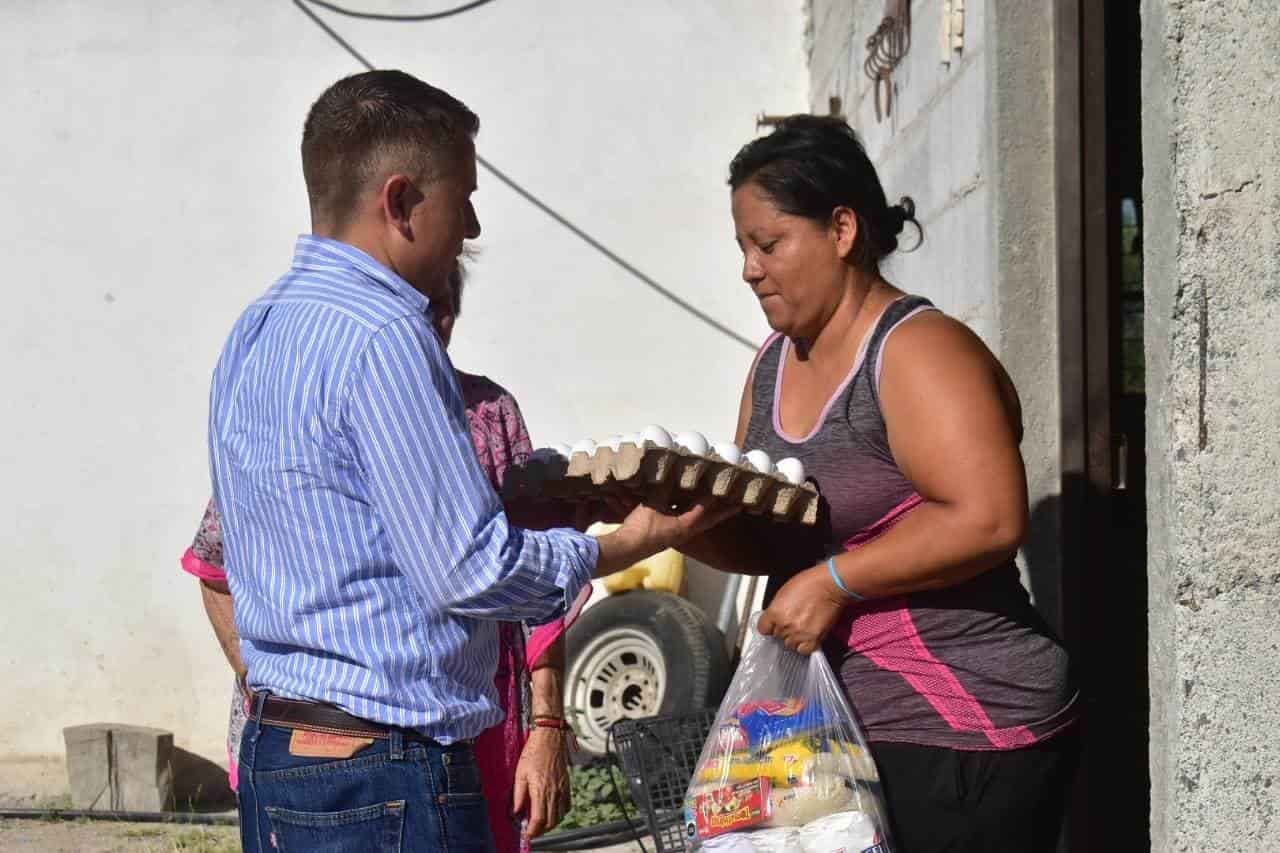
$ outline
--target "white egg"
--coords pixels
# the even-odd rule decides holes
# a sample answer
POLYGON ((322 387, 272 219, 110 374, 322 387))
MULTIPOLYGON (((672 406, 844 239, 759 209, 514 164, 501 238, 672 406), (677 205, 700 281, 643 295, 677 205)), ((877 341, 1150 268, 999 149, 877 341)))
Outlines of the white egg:
POLYGON ((643 446, 644 439, 642 437, 640 433, 631 433, 623 436, 622 443, 634 445, 638 447, 643 446))
POLYGON ((570 457, 572 455, 573 451, 572 447, 568 444, 560 443, 561 444, 552 445, 551 449, 555 451, 559 456, 566 458, 570 457))
POLYGON ((668 431, 658 425, 648 425, 639 434, 642 440, 649 442, 666 449, 672 448, 673 444, 672 438, 668 431))
POLYGON ((739 463, 742 456, 740 448, 735 444, 731 442, 715 442, 711 448, 713 452, 727 463, 735 465, 739 463))
POLYGON ((676 445, 695 455, 703 455, 707 453, 710 448, 705 436, 695 431, 689 431, 678 434, 675 438, 676 445))
POLYGON ((805 481, 805 470, 802 462, 798 459, 789 457, 778 461, 775 469, 793 485, 799 485, 805 481))
POLYGON ((757 471, 766 474, 773 472, 773 464, 768 454, 761 450, 757 449, 748 452, 745 456, 747 462, 757 471))
POLYGON ((590 455, 594 453, 597 447, 596 443, 590 439, 582 439, 571 446, 571 455, 579 453, 584 453, 590 455))
POLYGON ((605 439, 601 444, 603 446, 607 446, 615 451, 619 450, 624 439, 622 435, 618 434, 614 434, 605 439))

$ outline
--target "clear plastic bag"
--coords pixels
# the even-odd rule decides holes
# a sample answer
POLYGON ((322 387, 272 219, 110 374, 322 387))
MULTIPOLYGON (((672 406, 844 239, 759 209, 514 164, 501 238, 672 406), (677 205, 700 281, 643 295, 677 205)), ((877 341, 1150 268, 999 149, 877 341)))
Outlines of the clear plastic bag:
POLYGON ((752 618, 749 642, 704 746, 685 798, 686 835, 691 849, 722 853, 892 853, 877 771, 859 726, 822 651, 806 656, 788 650, 780 641, 757 633, 757 613, 752 618))

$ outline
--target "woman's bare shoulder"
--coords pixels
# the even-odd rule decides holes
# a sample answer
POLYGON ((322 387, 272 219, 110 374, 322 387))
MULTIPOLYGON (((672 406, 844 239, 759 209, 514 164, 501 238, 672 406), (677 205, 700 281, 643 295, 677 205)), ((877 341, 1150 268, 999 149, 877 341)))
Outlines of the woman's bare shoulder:
POLYGON ((980 364, 994 365, 998 363, 993 353, 976 333, 963 322, 939 310, 923 310, 909 317, 898 325, 884 344, 887 361, 891 355, 894 362, 921 365, 958 358, 980 364))

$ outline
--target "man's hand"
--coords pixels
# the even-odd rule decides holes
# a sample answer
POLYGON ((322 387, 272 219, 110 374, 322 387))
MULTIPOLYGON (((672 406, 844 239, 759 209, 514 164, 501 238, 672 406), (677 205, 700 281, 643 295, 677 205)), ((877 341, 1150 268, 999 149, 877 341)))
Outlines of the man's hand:
POLYGON ((741 510, 741 506, 720 504, 710 501, 701 501, 682 513, 668 512, 647 504, 639 504, 631 510, 617 530, 599 538, 600 556, 596 571, 596 576, 603 576, 629 567, 633 564, 665 549, 675 547, 738 514, 741 510))
POLYGON ((768 608, 762 613, 757 626, 760 633, 773 636, 795 651, 807 655, 817 650, 851 600, 833 582, 824 564, 798 573, 781 587, 768 608))
POLYGON ((513 801, 515 814, 526 813, 528 820, 524 835, 531 840, 555 827, 570 807, 570 785, 567 750, 568 746, 568 734, 562 730, 535 727, 530 733, 517 765, 513 801))

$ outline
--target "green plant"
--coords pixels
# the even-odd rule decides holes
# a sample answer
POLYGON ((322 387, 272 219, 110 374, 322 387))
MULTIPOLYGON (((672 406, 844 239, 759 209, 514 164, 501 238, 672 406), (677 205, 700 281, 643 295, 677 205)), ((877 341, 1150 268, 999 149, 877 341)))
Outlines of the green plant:
POLYGON ((613 763, 598 762, 590 765, 571 768, 570 776, 573 805, 557 827, 557 831, 575 829, 624 820, 627 816, 636 821, 642 820, 630 797, 625 778, 613 763))

